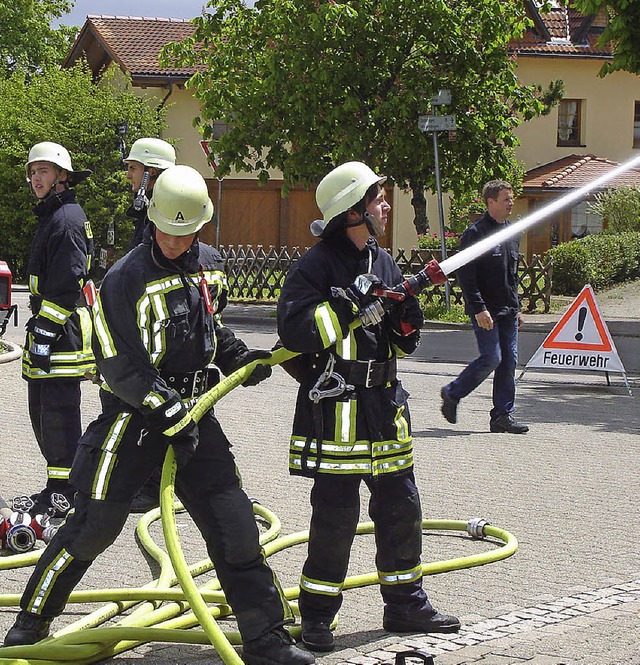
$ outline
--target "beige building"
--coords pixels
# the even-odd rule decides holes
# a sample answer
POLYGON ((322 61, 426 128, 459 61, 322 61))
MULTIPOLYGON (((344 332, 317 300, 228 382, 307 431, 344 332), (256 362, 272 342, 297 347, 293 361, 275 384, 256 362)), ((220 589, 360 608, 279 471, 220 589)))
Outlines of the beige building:
MULTIPOLYGON (((596 45, 602 26, 602 17, 585 17, 566 7, 554 7, 549 14, 540 14, 532 0, 524 0, 534 25, 512 48, 523 84, 545 84, 561 78, 565 85, 565 99, 548 115, 523 124, 516 130, 521 143, 516 153, 527 169, 523 194, 517 203, 513 218, 525 216, 529 211, 589 181, 616 164, 640 153, 640 77, 620 71, 600 79, 598 71, 610 54, 596 45), (564 177, 568 168, 572 178, 564 177)), ((192 119, 199 114, 199 104, 185 85, 193 70, 160 68, 157 57, 162 45, 193 34, 193 24, 183 19, 89 16, 64 64, 69 65, 85 56, 96 78, 107 67, 114 64, 131 76, 135 90, 158 105, 168 105, 166 137, 175 143, 179 162, 197 168, 207 179, 212 199, 220 212, 219 227, 212 222, 204 235, 209 242, 225 245, 306 246, 314 241, 307 226, 318 214, 313 192, 295 187, 286 198, 281 198, 281 176, 275 171, 266 186, 259 186, 252 173, 233 174, 218 182, 210 165, 192 119)), ((520 247, 529 257, 581 233, 584 225, 589 233, 599 229, 601 222, 589 215, 584 201, 529 230, 520 247)), ((417 241, 409 195, 396 191, 389 192, 394 212, 383 244, 389 247, 411 249, 417 241)), ((438 226, 437 197, 428 195, 428 215, 434 231, 438 226)), ((623 184, 640 184, 640 171, 633 171, 623 184)), ((445 195, 445 223, 448 209, 445 195)))

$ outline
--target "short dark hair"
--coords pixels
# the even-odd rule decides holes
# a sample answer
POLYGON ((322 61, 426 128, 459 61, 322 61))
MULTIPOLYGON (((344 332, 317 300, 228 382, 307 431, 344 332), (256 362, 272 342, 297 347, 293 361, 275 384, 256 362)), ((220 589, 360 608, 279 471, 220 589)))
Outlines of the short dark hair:
POLYGON ((484 185, 482 192, 482 199, 486 205, 489 198, 497 200, 500 190, 508 190, 513 191, 512 185, 506 181, 500 180, 491 180, 484 185))

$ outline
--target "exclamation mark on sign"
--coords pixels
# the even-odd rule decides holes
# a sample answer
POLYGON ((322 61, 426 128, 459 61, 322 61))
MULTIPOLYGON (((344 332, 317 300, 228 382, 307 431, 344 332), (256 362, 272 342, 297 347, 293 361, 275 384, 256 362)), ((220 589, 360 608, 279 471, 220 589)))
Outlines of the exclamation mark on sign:
POLYGON ((580 342, 583 338, 582 332, 586 318, 587 312, 587 307, 582 306, 579 310, 578 315, 578 331, 575 335, 575 339, 580 342))

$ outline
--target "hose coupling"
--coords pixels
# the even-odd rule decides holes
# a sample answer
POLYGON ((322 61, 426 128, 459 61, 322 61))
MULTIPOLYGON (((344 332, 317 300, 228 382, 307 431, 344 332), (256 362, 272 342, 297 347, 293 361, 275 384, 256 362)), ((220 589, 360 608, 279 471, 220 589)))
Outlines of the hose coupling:
POLYGON ((471 538, 478 539, 484 538, 484 527, 490 523, 482 518, 474 518, 469 520, 467 524, 467 532, 471 538))

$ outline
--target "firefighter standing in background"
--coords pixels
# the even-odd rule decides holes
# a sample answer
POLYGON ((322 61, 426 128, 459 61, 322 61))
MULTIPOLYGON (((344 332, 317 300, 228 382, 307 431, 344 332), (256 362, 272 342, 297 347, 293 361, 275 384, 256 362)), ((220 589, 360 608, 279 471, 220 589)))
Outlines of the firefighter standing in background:
POLYGON ((25 166, 27 178, 33 193, 39 201, 34 210, 38 220, 28 265, 31 317, 27 324, 27 336, 22 361, 22 374, 28 383, 29 414, 36 439, 47 464, 47 484, 42 491, 32 496, 35 503, 30 512, 58 517, 66 515, 73 503, 74 491, 69 482, 69 474, 81 431, 80 403, 81 399, 80 382, 85 372, 95 370, 91 344, 91 318, 88 308, 78 305, 91 263, 93 251, 93 238, 90 225, 71 187, 86 178, 91 171, 73 171, 69 153, 63 146, 49 141, 32 146, 25 166))
MULTIPOLYGON (((148 137, 136 140, 131 147, 129 154, 124 160, 127 164, 127 171, 126 176, 130 183, 135 196, 132 206, 127 211, 127 215, 134 219, 134 232, 129 246, 130 250, 142 243, 149 224, 147 212, 149 199, 152 195, 154 185, 159 175, 166 169, 176 164, 176 153, 172 145, 165 141, 157 138, 148 137)), ((161 474, 161 468, 158 468, 149 478, 134 499, 131 506, 131 512, 138 513, 143 513, 158 506, 161 474)))
POLYGON ((335 642, 330 626, 341 605, 343 584, 359 517, 359 488, 363 480, 370 490, 369 514, 375 525, 376 561, 384 605, 383 628, 393 632, 456 632, 461 626, 457 618, 438 613, 431 605, 421 584, 422 513, 413 470, 413 455, 408 396, 397 377, 396 359, 416 350, 423 318, 419 304, 413 297, 385 314, 372 290, 401 283, 403 276, 390 255, 379 247, 374 237, 383 235, 390 206, 386 201, 382 178, 361 162, 348 162, 336 168, 320 182, 315 197, 324 219, 312 223, 311 232, 323 239, 304 254, 287 276, 278 305, 278 333, 285 348, 302 353, 294 369, 300 382, 290 446, 290 473, 314 478, 311 494, 312 513, 308 554, 301 576, 299 606, 302 617, 302 643, 313 651, 332 651, 335 642), (364 325, 351 331, 349 325, 359 316, 364 325))
POLYGON ((176 150, 166 141, 156 138, 149 137, 136 140, 131 147, 129 154, 124 160, 127 164, 127 171, 126 176, 130 183, 135 196, 132 206, 128 209, 126 214, 134 219, 134 232, 129 247, 129 251, 143 242, 144 232, 149 222, 147 214, 148 202, 152 194, 154 185, 159 175, 166 169, 176 164, 176 150))
MULTIPOLYGON (((46 548, 27 585, 16 622, 5 638, 5 646, 34 643, 47 636, 52 618, 62 613, 70 593, 97 556, 113 543, 125 523, 135 493, 163 459, 170 443, 177 459, 176 492, 201 532, 228 602, 233 609, 244 642, 243 659, 249 665, 305 665, 315 662, 312 654, 298 648, 283 625, 293 622, 290 609, 261 548, 251 502, 242 489, 230 444, 211 409, 196 425, 188 410, 195 398, 216 383, 220 375, 208 364, 213 361, 226 375, 258 358, 269 357, 269 351, 252 351, 220 321, 228 297, 222 256, 215 249, 197 241, 197 232, 212 216, 213 209, 203 177, 189 166, 174 166, 159 176, 148 211, 152 225, 148 239, 119 260, 107 273, 93 307, 95 319, 94 346, 99 370, 105 381, 101 390, 102 414, 90 424, 80 442, 71 477, 77 491, 75 509, 46 548)), ((254 385, 271 374, 270 366, 258 364, 244 385, 254 385)))

